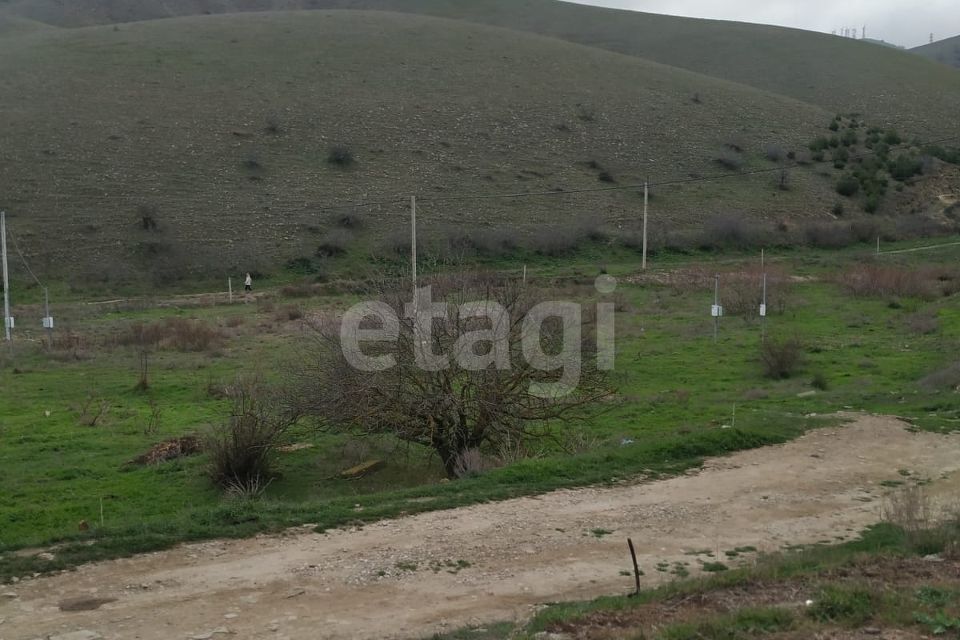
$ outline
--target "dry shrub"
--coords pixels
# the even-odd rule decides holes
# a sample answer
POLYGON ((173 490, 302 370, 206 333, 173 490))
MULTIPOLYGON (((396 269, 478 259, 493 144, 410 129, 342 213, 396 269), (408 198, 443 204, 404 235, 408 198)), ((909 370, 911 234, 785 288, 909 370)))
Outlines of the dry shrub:
POLYGON ((951 389, 960 391, 960 360, 929 374, 919 381, 920 387, 930 392, 949 390, 951 389))
POLYGON ((345 229, 340 228, 331 231, 324 235, 319 244, 316 250, 316 256, 322 258, 329 258, 341 256, 346 253, 353 239, 352 234, 345 229))
POLYGON ((886 498, 882 508, 882 519, 901 528, 912 538, 933 527, 935 520, 929 497, 922 486, 915 484, 909 484, 900 490, 890 493, 886 498))
POLYGON ((502 465, 495 459, 485 455, 478 449, 473 448, 465 451, 457 455, 454 467, 454 472, 457 478, 462 478, 481 475, 502 465))
POLYGON ((791 377, 801 365, 803 360, 803 344, 798 338, 792 338, 783 340, 769 339, 762 344, 760 357, 763 365, 765 375, 769 378, 778 380, 791 377))
POLYGON ((82 335, 68 330, 66 331, 59 331, 52 334, 49 345, 51 359, 59 361, 85 360, 88 356, 87 351, 87 339, 82 335))
POLYGON ((790 291, 792 287, 789 277, 785 271, 776 267, 747 266, 737 270, 733 270, 720 273, 721 299, 726 315, 741 316, 748 322, 759 317, 760 305, 764 302, 763 289, 764 272, 767 282, 766 303, 768 308, 768 314, 775 310, 781 314, 785 312, 790 291))
POLYGON ((304 313, 302 308, 296 305, 287 305, 279 310, 275 316, 275 318, 278 322, 293 321, 301 320, 304 316, 304 313))
POLYGON ((245 317, 238 315, 232 316, 226 319, 225 326, 233 329, 238 328, 245 323, 245 317))
POLYGON ((136 322, 114 338, 114 342, 119 345, 162 350, 174 350, 184 352, 198 352, 207 351, 221 346, 224 340, 223 334, 217 329, 202 321, 182 318, 168 318, 158 322, 150 323, 136 322))
POLYGON ((267 389, 258 378, 239 378, 225 390, 232 403, 231 413, 225 422, 213 428, 207 435, 204 442, 204 448, 208 454, 207 474, 214 483, 226 492, 246 496, 260 495, 272 479, 271 456, 286 430, 296 422, 296 415, 285 410, 276 394, 267 389))
POLYGON ((908 331, 915 334, 922 335, 927 335, 935 333, 939 330, 940 325, 939 320, 935 312, 923 312, 910 315, 905 319, 904 323, 908 331))
POLYGON ((197 436, 191 435, 176 437, 154 445, 146 452, 129 461, 127 464, 140 466, 157 465, 163 462, 169 461, 198 454, 201 450, 201 441, 197 436))
POLYGON ((942 285, 952 279, 942 281, 937 274, 940 270, 931 268, 921 269, 873 264, 863 264, 850 267, 837 277, 837 282, 850 294, 860 297, 902 297, 932 300, 948 290, 942 285))

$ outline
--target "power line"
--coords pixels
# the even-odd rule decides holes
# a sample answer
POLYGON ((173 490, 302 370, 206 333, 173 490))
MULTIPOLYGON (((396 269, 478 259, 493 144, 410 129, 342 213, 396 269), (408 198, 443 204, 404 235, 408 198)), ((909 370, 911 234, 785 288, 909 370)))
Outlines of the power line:
POLYGON ((13 243, 15 250, 20 258, 26 270, 40 288, 44 288, 42 283, 30 267, 24 255, 21 251, 15 234, 10 230, 8 232, 13 243))

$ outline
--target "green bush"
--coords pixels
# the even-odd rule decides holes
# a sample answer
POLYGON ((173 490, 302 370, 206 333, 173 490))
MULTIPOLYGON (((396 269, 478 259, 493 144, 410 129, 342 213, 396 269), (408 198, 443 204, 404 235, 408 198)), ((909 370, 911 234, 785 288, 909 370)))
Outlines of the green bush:
POLYGON ((814 603, 807 611, 810 617, 822 623, 838 623, 851 626, 860 626, 872 619, 877 611, 878 604, 876 596, 870 591, 862 588, 835 586, 827 586, 822 589, 814 599, 814 603))
POLYGON ((923 170, 923 164, 920 159, 904 154, 900 154, 894 159, 888 162, 887 167, 890 174, 897 181, 902 182, 916 175, 922 174, 923 170))
POLYGON ((860 189, 860 181, 854 176, 850 174, 846 174, 837 182, 836 189, 837 193, 846 197, 851 197, 857 194, 860 189))

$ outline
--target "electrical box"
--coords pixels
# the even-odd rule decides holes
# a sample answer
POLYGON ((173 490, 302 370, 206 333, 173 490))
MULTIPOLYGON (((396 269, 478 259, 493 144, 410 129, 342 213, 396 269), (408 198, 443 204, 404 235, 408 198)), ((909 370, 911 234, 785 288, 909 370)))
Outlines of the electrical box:
POLYGON ((48 329, 52 330, 54 327, 54 318, 51 316, 47 316, 42 319, 42 325, 44 329, 48 329))
POLYGON ((723 307, 720 305, 711 305, 711 317, 718 318, 723 317, 723 307))
POLYGON ((767 305, 765 304, 761 304, 760 307, 760 317, 766 317, 767 315, 767 305))

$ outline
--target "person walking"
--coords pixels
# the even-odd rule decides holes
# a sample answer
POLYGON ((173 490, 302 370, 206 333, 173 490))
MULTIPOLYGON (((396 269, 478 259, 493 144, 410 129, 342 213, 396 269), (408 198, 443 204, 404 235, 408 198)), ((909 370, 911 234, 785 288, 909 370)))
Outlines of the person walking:
POLYGON ((253 282, 251 274, 248 271, 245 278, 245 292, 252 292, 252 286, 253 282))

